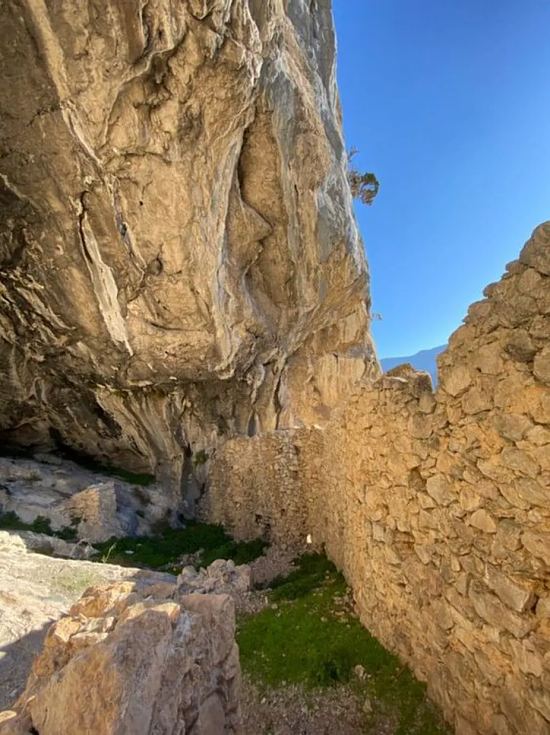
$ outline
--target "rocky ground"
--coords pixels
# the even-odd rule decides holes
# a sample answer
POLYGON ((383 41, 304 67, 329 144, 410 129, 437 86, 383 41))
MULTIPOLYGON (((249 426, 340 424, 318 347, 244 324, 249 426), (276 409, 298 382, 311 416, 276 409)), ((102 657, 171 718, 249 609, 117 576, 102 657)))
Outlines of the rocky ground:
MULTIPOLYGON (((365 732, 365 716, 360 698, 347 686, 336 687, 330 690, 321 690, 310 692, 298 685, 275 688, 261 689, 245 674, 242 684, 241 704, 243 723, 243 735, 331 735, 335 733, 342 735, 356 735, 365 732)), ((379 729, 368 733, 380 735, 393 731, 379 729)))
POLYGON ((162 570, 178 571, 177 584, 180 594, 208 593, 229 594, 236 605, 242 674, 241 703, 243 735, 360 735, 440 735, 446 732, 437 714, 426 701, 422 686, 361 627, 354 614, 353 602, 343 579, 322 555, 303 556, 295 561, 293 552, 257 544, 229 542, 221 529, 198 524, 183 531, 168 530, 156 539, 123 539, 103 546, 101 552, 90 545, 86 553, 96 553, 96 561, 54 558, 52 552, 74 557, 81 545, 29 531, 0 531, 0 709, 9 709, 24 689, 33 659, 43 648, 45 635, 52 622, 64 616, 87 588, 125 580, 137 582, 140 587, 161 582, 174 584, 177 577, 162 570), (221 553, 250 561, 245 566, 218 559, 203 567, 201 562, 221 553))

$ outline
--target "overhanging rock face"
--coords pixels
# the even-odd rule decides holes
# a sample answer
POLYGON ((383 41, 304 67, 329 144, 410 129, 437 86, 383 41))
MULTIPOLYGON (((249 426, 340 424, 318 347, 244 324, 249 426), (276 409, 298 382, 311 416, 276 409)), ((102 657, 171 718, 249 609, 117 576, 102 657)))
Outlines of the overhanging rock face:
POLYGON ((176 488, 181 479, 186 447, 209 448, 221 434, 257 432, 324 421, 341 396, 362 377, 378 371, 368 331, 368 276, 352 211, 334 70, 334 38, 329 0, 214 0, 63 3, 59 0, 7 0, 0 10, 3 38, 0 56, 4 80, 0 90, 2 153, 0 167, 0 427, 3 443, 28 444, 56 442, 133 469, 153 469, 176 488))

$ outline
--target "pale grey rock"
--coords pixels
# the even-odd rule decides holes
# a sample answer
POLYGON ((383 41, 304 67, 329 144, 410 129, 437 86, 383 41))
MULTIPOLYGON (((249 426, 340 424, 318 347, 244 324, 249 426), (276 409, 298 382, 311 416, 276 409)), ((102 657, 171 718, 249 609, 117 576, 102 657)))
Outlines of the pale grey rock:
POLYGON ((0 457, 0 513, 14 513, 24 522, 29 524, 41 517, 49 520, 53 532, 68 528, 74 530, 77 538, 92 543, 108 540, 113 537, 153 534, 156 522, 174 517, 169 495, 158 482, 147 486, 136 485, 84 469, 72 462, 65 460, 53 463, 26 459, 0 457))

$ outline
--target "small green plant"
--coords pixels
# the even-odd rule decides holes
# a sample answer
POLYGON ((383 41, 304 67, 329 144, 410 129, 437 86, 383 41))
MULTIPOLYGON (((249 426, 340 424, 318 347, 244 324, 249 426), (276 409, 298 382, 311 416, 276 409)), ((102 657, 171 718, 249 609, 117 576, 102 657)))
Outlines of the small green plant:
POLYGON ((34 532, 52 536, 54 535, 54 531, 52 529, 50 520, 43 516, 37 516, 30 525, 30 529, 34 532))
POLYGON ((111 555, 115 549, 116 547, 116 541, 112 543, 111 544, 111 545, 106 548, 105 547, 105 551, 101 557, 100 561, 103 563, 109 563, 110 561, 111 555))
POLYGON ((75 598, 82 594, 88 588, 105 582, 105 580, 98 574, 92 572, 69 569, 64 569, 53 577, 52 584, 52 589, 56 589, 63 594, 67 594, 75 598))
POLYGON ((353 147, 348 154, 348 179, 353 197, 360 200, 364 204, 370 206, 379 192, 380 184, 375 174, 371 172, 359 172, 352 164, 352 160, 359 151, 353 147))
POLYGON ((194 466, 197 467, 206 463, 208 459, 208 453, 202 449, 194 453, 192 461, 194 466))
POLYGON ((27 524, 21 521, 18 517, 13 511, 8 511, 10 512, 0 513, 0 529, 7 530, 30 530, 30 526, 27 524))

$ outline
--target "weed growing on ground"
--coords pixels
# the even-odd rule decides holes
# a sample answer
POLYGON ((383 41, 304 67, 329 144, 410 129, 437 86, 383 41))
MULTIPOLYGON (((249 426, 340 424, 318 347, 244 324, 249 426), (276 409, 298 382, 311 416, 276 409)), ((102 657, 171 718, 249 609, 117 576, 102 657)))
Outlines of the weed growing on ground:
POLYGON ((153 569, 163 568, 174 573, 181 571, 182 565, 179 561, 182 556, 200 552, 198 563, 202 566, 207 566, 216 559, 232 559, 237 564, 249 563, 262 554, 267 544, 261 539, 245 542, 238 542, 230 538, 221 526, 188 521, 184 529, 164 528, 161 533, 152 537, 131 537, 111 540, 94 545, 100 555, 108 562, 134 566, 143 566, 153 569))
POLYGON ((30 531, 67 540, 72 540, 76 538, 76 529, 68 526, 56 531, 51 528, 50 520, 43 516, 39 516, 31 523, 26 523, 20 519, 13 510, 5 513, 0 513, 0 529, 5 530, 17 530, 30 531))
POLYGON ((88 588, 101 584, 105 584, 105 580, 99 575, 85 570, 75 570, 69 568, 61 570, 59 573, 53 575, 50 583, 52 590, 56 590, 63 594, 67 594, 72 597, 76 597, 82 594, 88 588))
POLYGON ((377 718, 390 719, 396 723, 395 735, 442 735, 448 732, 426 696, 425 688, 398 659, 387 651, 361 624, 351 610, 347 586, 343 577, 323 555, 306 555, 297 560, 298 568, 283 579, 277 579, 269 596, 271 605, 255 615, 239 620, 238 639, 242 668, 256 681, 272 687, 298 683, 309 689, 348 684, 372 703, 372 711, 367 717, 366 732, 375 731, 377 718), (356 674, 357 666, 363 675, 361 679, 356 674))

